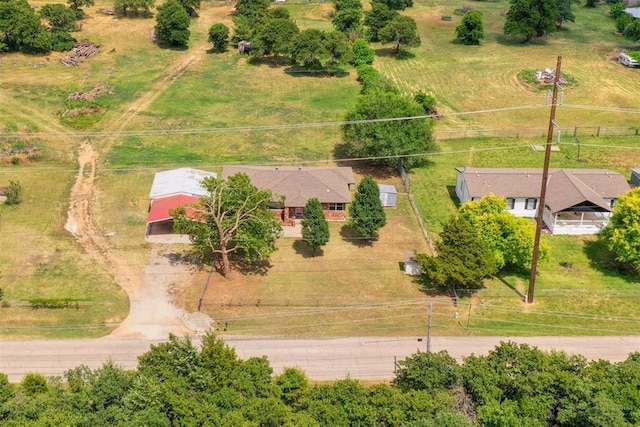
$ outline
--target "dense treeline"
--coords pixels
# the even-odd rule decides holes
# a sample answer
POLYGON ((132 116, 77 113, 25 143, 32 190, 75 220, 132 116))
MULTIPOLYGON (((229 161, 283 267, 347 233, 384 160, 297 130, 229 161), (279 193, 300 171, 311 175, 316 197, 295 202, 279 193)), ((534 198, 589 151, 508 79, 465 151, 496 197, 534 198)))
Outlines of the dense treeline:
POLYGON ((461 365, 446 353, 419 353, 401 362, 393 383, 366 386, 357 380, 346 379, 327 384, 311 384, 302 370, 287 367, 280 375, 274 375, 266 356, 243 360, 217 336, 210 334, 204 337, 201 349, 196 348, 188 338, 171 337, 168 342, 154 346, 140 358, 137 370, 127 371, 110 362, 95 370, 81 366, 66 372, 63 378, 46 378, 39 374, 28 374, 20 384, 9 384, 6 375, 0 375, 0 424, 4 426, 271 426, 441 426, 614 426, 637 425, 640 420, 640 353, 631 354, 626 361, 616 364, 605 361, 587 362, 584 358, 555 352, 546 353, 526 345, 503 343, 486 356, 469 356, 461 365))

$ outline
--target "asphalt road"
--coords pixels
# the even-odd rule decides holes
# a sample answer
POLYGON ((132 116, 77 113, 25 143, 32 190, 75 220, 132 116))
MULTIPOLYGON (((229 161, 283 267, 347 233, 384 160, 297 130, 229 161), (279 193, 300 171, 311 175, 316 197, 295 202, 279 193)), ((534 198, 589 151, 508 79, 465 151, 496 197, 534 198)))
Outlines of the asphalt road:
MULTIPOLYGON (((241 358, 267 355, 276 374, 286 367, 298 367, 303 369, 312 380, 328 380, 350 378, 368 380, 386 380, 393 379, 395 360, 401 360, 419 350, 426 351, 426 342, 412 338, 366 337, 335 339, 254 339, 225 337, 225 342, 234 347, 241 358)), ((157 340, 106 338, 86 340, 52 340, 0 341, 0 372, 7 374, 11 382, 19 382, 28 372, 39 372, 48 376, 60 376, 66 370, 83 364, 96 369, 109 359, 125 368, 131 369, 137 366, 137 356, 149 350, 150 345, 162 342, 157 340)), ((511 341, 530 344, 544 350, 563 350, 570 354, 582 354, 589 360, 605 359, 614 362, 625 360, 630 352, 640 351, 640 336, 625 337, 433 337, 431 341, 431 351, 447 350, 449 354, 459 360, 471 354, 485 354, 502 341, 511 341)), ((199 340, 194 337, 194 342, 199 346, 199 340)))

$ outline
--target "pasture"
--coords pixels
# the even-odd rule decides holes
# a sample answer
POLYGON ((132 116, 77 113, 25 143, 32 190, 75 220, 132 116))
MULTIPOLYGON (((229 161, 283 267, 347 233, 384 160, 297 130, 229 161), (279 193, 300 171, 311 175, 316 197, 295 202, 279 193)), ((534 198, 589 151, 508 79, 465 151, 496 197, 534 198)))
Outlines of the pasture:
MULTIPOLYGON (((126 316, 127 298, 106 271, 92 262, 63 227, 74 172, 73 153, 78 144, 87 139, 101 151, 94 202, 98 228, 112 235, 110 247, 134 266, 142 267, 149 260, 150 246, 143 240, 149 187, 155 171, 183 165, 218 171, 227 163, 334 165, 334 146, 342 140, 339 125, 316 125, 340 121, 355 102, 360 89, 353 69, 346 67, 344 76, 336 77, 292 72, 285 64, 277 66, 268 60, 252 62, 230 50, 222 54, 208 53, 206 30, 215 22, 230 24, 231 6, 219 1, 204 2, 200 17, 193 22, 190 50, 163 49, 152 43, 154 19, 117 19, 97 13, 111 3, 98 0, 77 36, 101 44, 101 53, 76 69, 59 64, 60 53, 37 57, 14 54, 0 56, 0 124, 3 141, 13 142, 11 131, 46 148, 44 158, 20 164, 0 163, 0 186, 17 179, 25 186, 25 202, 16 208, 2 210, 0 236, 0 285, 12 307, 0 309, 0 336, 78 337, 104 335, 126 316), (72 106, 65 99, 71 93, 101 85, 109 86, 110 93, 99 99, 97 115, 69 121, 61 120, 72 106), (22 306, 28 298, 70 296, 85 300, 79 310, 32 310, 22 306), (168 134, 166 130, 185 130, 181 135, 168 134)), ((640 91, 640 71, 622 67, 613 60, 618 50, 636 48, 613 34, 613 21, 606 16, 607 6, 588 9, 575 5, 576 23, 566 23, 560 32, 524 45, 518 39, 501 35, 507 1, 470 3, 483 12, 487 38, 476 48, 453 43, 455 27, 461 18, 452 12, 467 3, 423 0, 404 12, 417 20, 423 44, 408 59, 390 57, 388 46, 374 45, 378 55, 374 65, 408 96, 419 90, 435 95, 442 118, 435 130, 460 129, 547 127, 548 115, 543 93, 517 78, 519 71, 553 67, 559 54, 563 57, 563 70, 578 82, 566 90, 556 121, 562 129, 578 126, 638 126, 638 113, 599 110, 595 108, 637 108, 640 91), (442 21, 441 15, 453 15, 453 21, 442 21), (473 112, 507 108, 499 112, 473 112)), ((204 312, 230 323, 229 333, 248 335, 316 336, 345 335, 425 335, 427 296, 398 268, 405 251, 427 249, 404 195, 398 208, 389 212, 389 223, 374 246, 357 246, 340 223, 332 224, 332 238, 322 257, 309 257, 300 241, 282 238, 267 275, 237 276, 228 282, 215 275, 204 298, 204 312)), ((519 299, 527 279, 511 274, 489 282, 486 289, 454 308, 447 298, 435 297, 434 334, 608 334, 637 332, 637 280, 607 269, 606 251, 596 239, 554 238, 552 260, 540 269, 539 292, 535 306, 524 306, 519 299), (571 271, 559 266, 571 259, 571 271)), ((412 189, 430 230, 437 233, 441 221, 456 208, 449 188, 455 181, 454 166, 540 166, 543 154, 529 149, 533 142, 515 139, 475 139, 439 142, 440 152, 430 157, 430 165, 412 173, 412 189)), ((582 147, 580 163, 572 140, 551 158, 553 166, 608 167, 625 173, 640 163, 636 150, 616 147, 638 145, 636 139, 580 138, 599 147, 582 147)), ((330 29, 330 3, 290 1, 286 4, 300 27, 330 29)), ((203 270, 193 286, 175 298, 188 309, 195 310, 207 275, 203 270)), ((383 175, 380 179, 399 185, 398 177, 383 175)))

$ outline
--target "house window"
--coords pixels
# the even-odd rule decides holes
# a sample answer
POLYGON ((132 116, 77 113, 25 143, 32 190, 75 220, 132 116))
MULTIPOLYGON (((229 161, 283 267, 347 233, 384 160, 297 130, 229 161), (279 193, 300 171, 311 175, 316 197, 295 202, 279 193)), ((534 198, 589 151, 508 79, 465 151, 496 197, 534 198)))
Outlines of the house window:
POLYGON ((529 210, 533 210, 537 208, 537 201, 539 201, 535 198, 527 198, 525 202, 525 209, 529 210))
POLYGON ((509 210, 513 210, 515 205, 515 199, 513 198, 507 198, 506 201, 506 209, 509 210))
POLYGON ((328 210, 331 211, 344 211, 345 209, 345 203, 329 203, 328 206, 328 210))
POLYGON ((611 199, 610 203, 610 207, 612 207, 613 208, 615 203, 617 202, 617 199, 613 198, 615 199, 611 199))

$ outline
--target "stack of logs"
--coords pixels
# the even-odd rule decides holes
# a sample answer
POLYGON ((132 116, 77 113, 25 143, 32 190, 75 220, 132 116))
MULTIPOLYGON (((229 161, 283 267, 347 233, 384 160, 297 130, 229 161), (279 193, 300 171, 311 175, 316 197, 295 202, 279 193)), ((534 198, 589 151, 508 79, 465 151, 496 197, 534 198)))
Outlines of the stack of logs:
POLYGON ((71 56, 65 57, 60 60, 64 65, 71 66, 77 66, 86 60, 94 56, 99 52, 100 46, 87 40, 83 40, 76 43, 72 51, 71 56))
POLYGON ((67 100, 90 101, 100 96, 108 93, 111 91, 104 85, 99 85, 90 90, 91 91, 78 92, 70 94, 67 98, 67 100))

